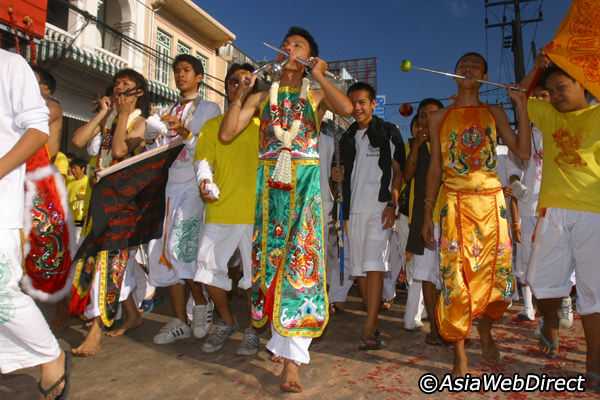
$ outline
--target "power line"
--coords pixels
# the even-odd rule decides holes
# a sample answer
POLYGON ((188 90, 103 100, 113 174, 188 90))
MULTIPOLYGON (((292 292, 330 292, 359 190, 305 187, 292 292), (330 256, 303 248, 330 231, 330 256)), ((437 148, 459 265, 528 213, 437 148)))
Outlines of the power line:
MULTIPOLYGON (((60 0, 58 1, 82 16, 86 19, 86 26, 90 21, 114 34, 122 39, 123 41, 132 46, 143 54, 152 58, 156 62, 168 63, 170 65, 174 58, 168 55, 164 55, 159 53, 155 50, 143 43, 126 35, 115 28, 107 24, 100 19, 86 11, 79 8, 72 4, 67 0, 60 0)), ((202 83, 203 85, 221 96, 226 97, 226 95, 213 87, 203 82, 202 83)), ((215 81, 224 82, 224 80, 209 74, 205 71, 204 75, 208 78, 214 79, 215 81)))

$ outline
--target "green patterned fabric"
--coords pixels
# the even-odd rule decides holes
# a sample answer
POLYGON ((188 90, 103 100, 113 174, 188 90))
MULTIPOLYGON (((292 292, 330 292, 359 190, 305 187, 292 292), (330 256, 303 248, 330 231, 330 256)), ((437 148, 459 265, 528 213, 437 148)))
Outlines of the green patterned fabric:
MULTIPOLYGON (((292 190, 273 189, 269 185, 269 180, 276 163, 281 144, 274 135, 271 123, 268 96, 262 104, 259 147, 259 164, 257 176, 256 213, 253 242, 253 271, 252 304, 253 324, 258 327, 263 326, 270 318, 278 334, 285 336, 319 337, 328 322, 328 302, 325 285, 325 267, 323 253, 323 224, 319 177, 318 142, 318 131, 314 100, 309 96, 299 133, 292 143, 292 190)), ((284 124, 293 122, 293 108, 299 99, 299 90, 285 87, 279 90, 280 118, 284 124)))

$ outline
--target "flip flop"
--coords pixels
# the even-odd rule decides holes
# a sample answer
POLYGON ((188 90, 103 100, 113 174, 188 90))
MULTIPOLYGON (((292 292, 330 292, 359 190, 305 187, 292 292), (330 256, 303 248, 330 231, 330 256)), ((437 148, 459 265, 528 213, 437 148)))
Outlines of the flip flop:
POLYGON ((434 346, 441 346, 445 344, 443 339, 439 336, 432 335, 431 333, 428 333, 425 338, 425 342, 427 345, 434 346))
POLYGON ((63 350, 65 355, 64 372, 62 376, 48 389, 43 389, 41 386, 41 380, 38 384, 38 389, 41 395, 45 398, 63 382, 65 383, 63 389, 59 395, 54 400, 65 400, 67 397, 69 386, 71 367, 71 353, 63 350))
POLYGON ((382 347, 381 341, 378 337, 374 337, 366 338, 360 337, 360 341, 359 350, 363 351, 372 350, 378 350, 382 347))
POLYGON ((549 342, 544 335, 542 331, 540 331, 540 338, 542 341, 549 349, 547 352, 540 350, 544 356, 548 357, 549 358, 554 358, 558 355, 554 352, 558 344, 559 340, 559 336, 557 336, 556 340, 552 343, 549 342))
POLYGON ((158 305, 164 300, 163 296, 159 294, 155 294, 152 299, 143 300, 138 310, 141 314, 142 315, 144 315, 152 311, 158 305))
POLYGON ((330 314, 340 314, 345 312, 346 311, 340 308, 340 307, 335 304, 332 303, 330 306, 330 314))
MULTIPOLYGON (((590 390, 599 391, 600 391, 600 376, 597 374, 593 372, 587 372, 586 375, 596 380, 596 385, 588 384, 588 386, 587 386, 590 390)), ((589 382, 588 378, 587 380, 586 378, 586 383, 589 382)))
POLYGON ((394 299, 384 299, 381 304, 380 307, 380 311, 387 311, 391 309, 393 304, 394 304, 394 299))

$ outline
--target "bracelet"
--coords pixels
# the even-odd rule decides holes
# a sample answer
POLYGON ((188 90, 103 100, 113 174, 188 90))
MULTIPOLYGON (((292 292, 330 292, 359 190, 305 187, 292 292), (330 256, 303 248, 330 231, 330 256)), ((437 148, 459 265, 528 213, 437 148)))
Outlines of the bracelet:
POLYGON ((516 227, 512 229, 512 232, 519 231, 522 229, 520 227, 516 227))
POLYGON ((425 206, 427 206, 431 207, 432 210, 434 210, 434 207, 431 203, 427 202, 426 201, 425 206))
POLYGON ((513 225, 511 226, 520 226, 520 223, 516 222, 511 224, 513 225))
POLYGON ((397 205, 391 202, 388 202, 386 206, 387 207, 393 207, 394 209, 398 206, 397 205))
POLYGON ((190 139, 192 135, 192 132, 186 128, 186 129, 188 132, 187 136, 184 138, 182 139, 186 140, 190 139))
POLYGON ((241 110, 241 105, 237 103, 231 103, 230 107, 236 106, 240 107, 241 110))

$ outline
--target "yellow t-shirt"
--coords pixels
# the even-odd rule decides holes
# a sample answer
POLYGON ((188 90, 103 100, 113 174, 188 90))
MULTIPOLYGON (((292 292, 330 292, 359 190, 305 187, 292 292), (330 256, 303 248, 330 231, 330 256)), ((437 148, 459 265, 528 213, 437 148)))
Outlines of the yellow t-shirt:
POLYGON ((256 178, 258 166, 259 128, 260 120, 255 116, 243 132, 230 143, 224 143, 218 140, 218 133, 224 114, 206 122, 199 135, 196 147, 194 161, 204 160, 210 163, 213 169, 214 181, 220 191, 219 200, 206 202, 205 210, 205 223, 231 224, 254 224, 255 206, 256 178))
POLYGON ((549 103, 531 97, 528 101, 528 111, 530 119, 543 133, 543 163, 542 178, 539 197, 538 209, 550 207, 596 212, 600 212, 600 106, 591 106, 585 109, 562 114, 549 103))
POLYGON ((63 153, 59 151, 56 155, 55 158, 54 164, 62 175, 66 177, 68 176, 69 162, 67 156, 63 153))
POLYGON ((82 221, 84 216, 84 201, 82 198, 81 200, 77 198, 78 193, 85 197, 88 184, 89 177, 85 176, 80 179, 73 179, 68 182, 67 186, 68 196, 68 200, 73 216, 74 221, 82 221))

